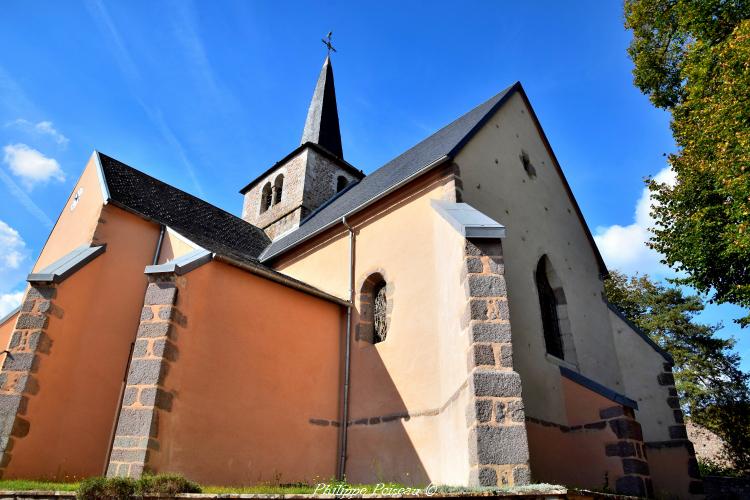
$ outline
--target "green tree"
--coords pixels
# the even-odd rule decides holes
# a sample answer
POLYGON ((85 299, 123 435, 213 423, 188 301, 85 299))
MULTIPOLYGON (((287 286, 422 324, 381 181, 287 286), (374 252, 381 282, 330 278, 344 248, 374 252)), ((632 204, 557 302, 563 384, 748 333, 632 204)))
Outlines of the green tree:
MULTIPOLYGON (((649 186, 657 202, 652 212, 656 222, 650 246, 664 255, 667 264, 686 273, 682 281, 720 303, 729 302, 750 308, 750 0, 625 0, 625 24, 634 34, 628 52, 634 63, 634 82, 651 100, 654 105, 669 110, 673 116, 671 125, 678 151, 668 157, 677 178, 675 187, 650 181, 649 186)), ((738 321, 744 326, 750 324, 749 314, 738 321)))
POLYGON ((674 375, 685 413, 695 422, 718 434, 727 444, 729 457, 738 469, 750 470, 750 401, 749 376, 739 368, 740 356, 733 351, 734 340, 718 338, 715 334, 722 325, 707 325, 696 321, 695 316, 704 309, 704 303, 698 295, 686 295, 681 288, 655 283, 647 276, 628 277, 613 270, 604 284, 608 300, 622 311, 624 315, 674 358, 674 375))

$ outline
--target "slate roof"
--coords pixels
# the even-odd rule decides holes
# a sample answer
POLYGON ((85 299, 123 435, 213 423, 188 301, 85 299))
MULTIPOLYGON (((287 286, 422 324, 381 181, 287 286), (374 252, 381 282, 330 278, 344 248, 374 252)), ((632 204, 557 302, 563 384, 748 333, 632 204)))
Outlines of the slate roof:
POLYGON ((372 201, 417 173, 425 167, 443 158, 452 158, 495 112, 516 87, 520 87, 520 83, 516 83, 446 126, 364 178, 351 188, 316 211, 295 231, 273 242, 261 255, 261 260, 265 261, 285 251, 315 233, 326 228, 332 223, 371 200, 372 201))
POLYGON ((102 153, 97 153, 111 203, 155 222, 169 227, 207 250, 243 261, 257 263, 260 254, 270 241, 261 229, 219 208, 192 195, 167 184, 102 153))
POLYGON ((343 159, 343 152, 341 140, 333 73, 330 57, 326 57, 318 79, 308 112, 302 136, 301 145, 310 142, 318 144, 338 157, 343 159))

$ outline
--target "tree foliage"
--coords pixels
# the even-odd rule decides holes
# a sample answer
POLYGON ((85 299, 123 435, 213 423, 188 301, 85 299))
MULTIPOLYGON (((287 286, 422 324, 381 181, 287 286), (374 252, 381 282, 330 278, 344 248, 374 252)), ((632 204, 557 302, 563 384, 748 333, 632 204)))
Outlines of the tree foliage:
POLYGON ((734 340, 718 338, 715 334, 722 325, 709 325, 698 322, 694 317, 704 309, 704 303, 698 295, 686 295, 681 288, 656 283, 647 276, 628 277, 613 270, 604 285, 608 300, 622 311, 624 315, 674 358, 674 375, 685 413, 696 423, 705 427, 722 437, 728 445, 729 458, 741 470, 750 470, 750 391, 748 384, 750 377, 739 368, 740 356, 733 352, 734 340))
MULTIPOLYGON (((750 306, 750 0, 625 0, 626 27, 633 31, 633 39, 628 51, 634 63, 634 82, 656 106, 668 109, 672 115, 672 129, 678 150, 668 158, 678 182, 673 186, 650 181, 649 186, 656 201, 653 212, 656 225, 650 245, 664 255, 666 264, 685 273, 681 281, 704 293, 712 293, 712 300, 750 306)), ((750 324, 750 315, 739 320, 743 326, 750 324)))

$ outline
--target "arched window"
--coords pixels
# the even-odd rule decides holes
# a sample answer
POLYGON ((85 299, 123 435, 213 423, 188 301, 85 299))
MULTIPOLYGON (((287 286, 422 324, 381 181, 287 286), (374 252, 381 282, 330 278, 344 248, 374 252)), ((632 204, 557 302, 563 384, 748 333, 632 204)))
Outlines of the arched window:
POLYGON ((279 203, 282 199, 282 195, 284 179, 284 176, 281 174, 277 176, 274 182, 274 198, 273 203, 275 204, 279 203))
POLYGON ((348 185, 348 181, 346 177, 342 176, 338 176, 337 181, 336 191, 337 193, 341 191, 348 185))
POLYGON ((271 206, 272 196, 272 191, 270 182, 263 187, 261 197, 260 213, 265 212, 271 206))
POLYGON ((545 344, 547 353, 560 359, 564 359, 564 353, 560 323, 558 315, 558 302, 555 292, 550 283, 548 276, 548 257, 542 256, 539 261, 536 269, 535 278, 538 291, 545 344))
POLYGON ((374 344, 384 341, 388 333, 390 321, 390 312, 392 308, 392 298, 390 297, 388 284, 380 273, 374 273, 368 277, 363 284, 360 296, 360 321, 357 327, 357 340, 363 340, 374 344))

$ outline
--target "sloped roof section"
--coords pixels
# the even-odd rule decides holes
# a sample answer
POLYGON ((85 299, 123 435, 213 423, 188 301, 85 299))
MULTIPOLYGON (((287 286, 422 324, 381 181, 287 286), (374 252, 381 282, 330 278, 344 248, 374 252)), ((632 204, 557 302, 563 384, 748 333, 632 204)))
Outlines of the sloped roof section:
POLYGON ((259 228, 205 201, 165 183, 102 153, 96 152, 109 196, 109 201, 119 207, 160 224, 167 226, 204 248, 213 252, 229 256, 239 260, 256 263, 259 256, 270 242, 265 233, 259 228))
POLYGON ((311 215, 297 230, 273 242, 261 255, 261 260, 269 260, 294 246, 298 243, 336 223, 341 217, 356 211, 395 189, 423 171, 455 155, 494 113, 520 84, 516 83, 443 128, 367 176, 349 190, 311 215))

